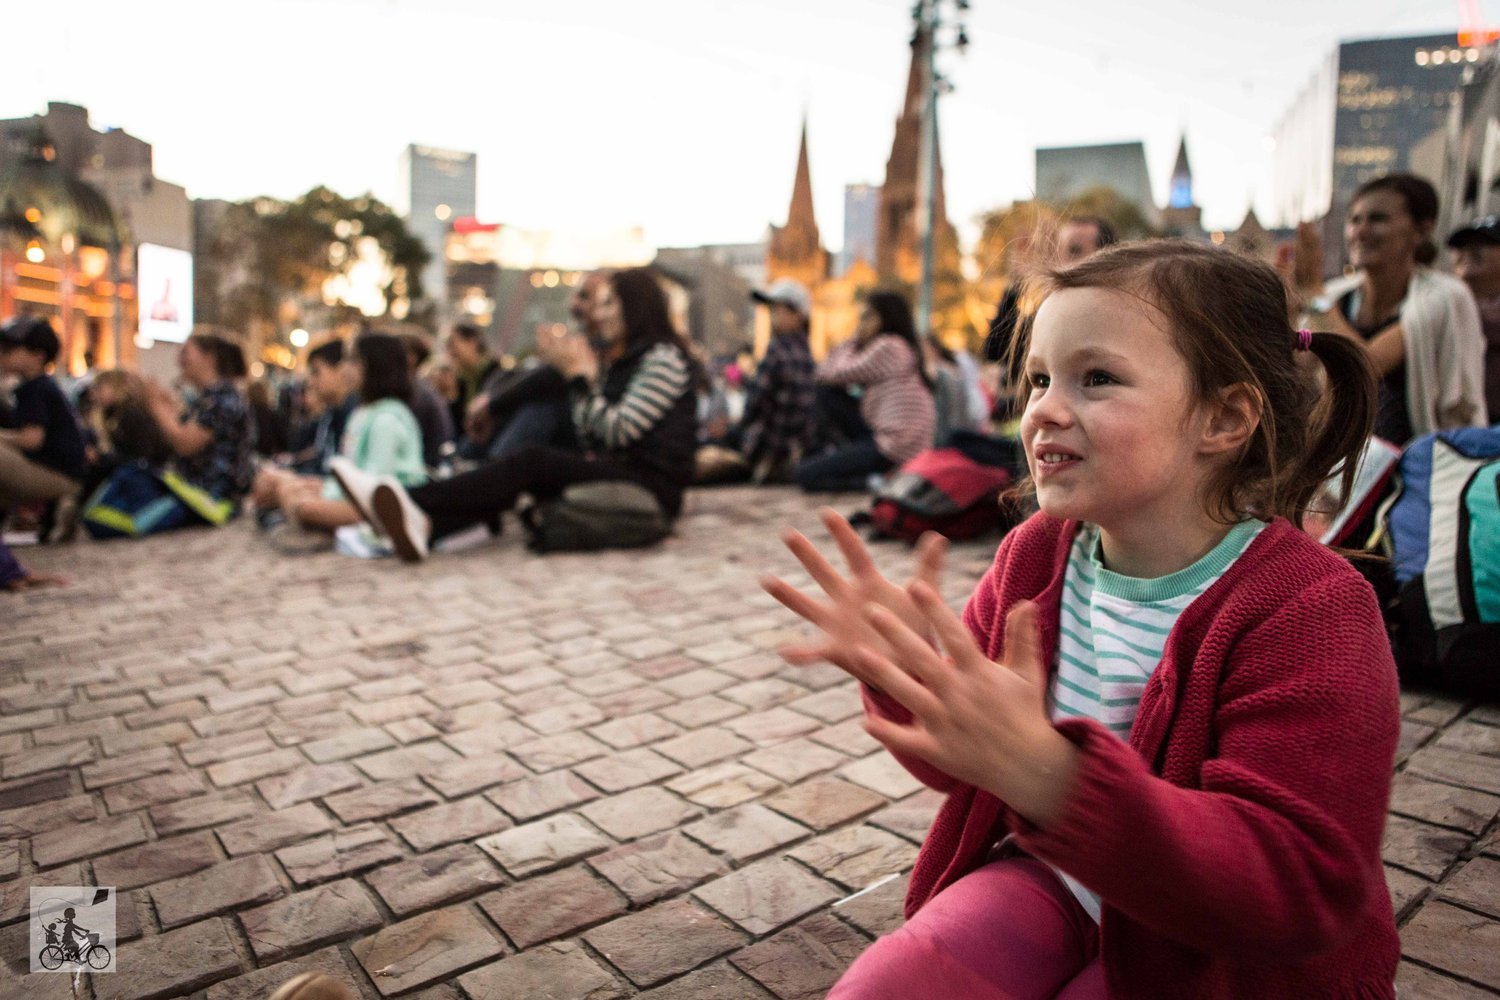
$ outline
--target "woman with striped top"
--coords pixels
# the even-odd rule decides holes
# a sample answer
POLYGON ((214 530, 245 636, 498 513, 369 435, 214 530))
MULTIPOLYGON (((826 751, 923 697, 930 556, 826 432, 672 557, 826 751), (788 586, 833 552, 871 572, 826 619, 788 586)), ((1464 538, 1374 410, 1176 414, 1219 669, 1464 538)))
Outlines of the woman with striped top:
POLYGON ((895 292, 873 292, 867 299, 854 337, 835 347, 817 370, 819 416, 824 432, 840 442, 829 452, 804 460, 794 473, 798 483, 807 491, 862 491, 870 476, 895 468, 933 444, 936 421, 935 404, 923 365, 909 305, 903 295, 895 292))
POLYGON ((526 448, 459 476, 408 490, 392 479, 339 475, 343 487, 372 524, 390 538, 404 561, 425 559, 430 542, 478 523, 499 532, 501 515, 524 493, 542 501, 560 496, 566 487, 583 482, 620 481, 636 483, 652 493, 668 518, 675 518, 692 475, 696 436, 696 363, 671 323, 665 294, 649 269, 633 269, 614 274, 595 299, 594 318, 602 344, 601 357, 578 335, 539 345, 538 353, 568 378, 574 427, 582 453, 544 446, 526 448))

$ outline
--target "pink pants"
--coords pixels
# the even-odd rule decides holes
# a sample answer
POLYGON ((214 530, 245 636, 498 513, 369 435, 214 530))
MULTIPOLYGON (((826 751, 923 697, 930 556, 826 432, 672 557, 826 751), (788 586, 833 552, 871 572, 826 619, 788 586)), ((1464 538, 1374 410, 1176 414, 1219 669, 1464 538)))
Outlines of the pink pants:
POLYGON ((917 1000, 930 997, 942 1000, 1028 1000, 1057 997, 1066 1000, 1096 1000, 1107 997, 1096 925, 1048 866, 1032 858, 1012 858, 992 863, 966 876, 934 898, 900 929, 878 940, 860 956, 828 994, 828 1000, 917 1000))

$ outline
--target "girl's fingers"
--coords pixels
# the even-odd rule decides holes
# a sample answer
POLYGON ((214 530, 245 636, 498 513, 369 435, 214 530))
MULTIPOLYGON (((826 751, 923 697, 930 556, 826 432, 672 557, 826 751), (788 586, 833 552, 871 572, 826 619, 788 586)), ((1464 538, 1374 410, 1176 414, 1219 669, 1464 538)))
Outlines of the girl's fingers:
POLYGON ((831 620, 832 608, 810 597, 784 581, 774 577, 763 577, 760 582, 765 591, 795 614, 815 625, 821 627, 831 620))
POLYGON ((939 654, 924 640, 887 609, 871 604, 865 608, 865 617, 881 637, 890 645, 892 652, 891 659, 901 672, 935 691, 940 691, 945 687, 942 672, 945 666, 939 654))
POLYGON ((782 534, 783 542, 823 590, 827 594, 835 599, 846 590, 846 581, 808 539, 799 532, 790 529, 782 534))
POLYGON ((941 702, 937 695, 929 686, 925 686, 908 671, 888 658, 866 647, 861 647, 853 658, 860 679, 866 684, 880 690, 903 706, 919 719, 931 716, 934 711, 941 708, 941 702))
POLYGON ((958 616, 951 610, 932 586, 922 582, 915 582, 910 589, 911 596, 933 630, 940 644, 957 667, 961 669, 970 669, 990 661, 978 648, 971 634, 958 616))
POLYGON ((822 521, 838 547, 852 576, 858 578, 870 575, 879 575, 867 548, 857 533, 844 517, 831 508, 825 507, 819 511, 822 521))
POLYGON ((928 733, 912 725, 903 725, 883 716, 866 713, 863 720, 863 727, 869 735, 895 754, 921 759, 934 766, 938 766, 936 759, 938 749, 936 743, 928 733))
POLYGON ((1004 664, 1033 685, 1040 687, 1046 684, 1046 667, 1042 656, 1036 605, 1029 601, 1022 601, 1013 607, 1006 619, 1004 664))
POLYGON ((936 589, 948 547, 948 540, 940 534, 930 531, 923 534, 918 543, 917 552, 917 563, 913 579, 923 582, 936 589))

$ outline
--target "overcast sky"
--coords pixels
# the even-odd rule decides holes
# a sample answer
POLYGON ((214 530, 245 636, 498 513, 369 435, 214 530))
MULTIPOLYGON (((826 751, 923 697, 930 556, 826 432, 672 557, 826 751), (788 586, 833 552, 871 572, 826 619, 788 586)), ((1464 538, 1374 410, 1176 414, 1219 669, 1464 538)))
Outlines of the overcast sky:
MULTIPOLYGON (((16 0, 5 5, 5 32, 27 56, 0 89, 0 118, 41 112, 49 99, 86 105, 96 127, 118 126, 154 144, 157 175, 200 197, 294 196, 316 184, 393 199, 399 153, 408 141, 479 152, 479 213, 485 221, 567 229, 642 226, 658 246, 755 240, 786 215, 802 114, 808 115, 816 212, 828 247, 841 245, 843 184, 881 181, 909 65, 910 0, 273 0, 205 2, 77 0, 54 4, 16 0)), ((1235 226, 1265 184, 1266 136, 1340 39, 1454 31, 1459 23, 1459 0, 1129 0, 972 0, 969 55, 943 54, 944 69, 956 85, 941 110, 949 214, 967 233, 980 212, 1029 195, 1035 147, 1144 139, 1157 199, 1163 200, 1179 136, 1185 132, 1206 226, 1235 226)), ((1500 23, 1500 0, 1481 0, 1487 20, 1500 23)))

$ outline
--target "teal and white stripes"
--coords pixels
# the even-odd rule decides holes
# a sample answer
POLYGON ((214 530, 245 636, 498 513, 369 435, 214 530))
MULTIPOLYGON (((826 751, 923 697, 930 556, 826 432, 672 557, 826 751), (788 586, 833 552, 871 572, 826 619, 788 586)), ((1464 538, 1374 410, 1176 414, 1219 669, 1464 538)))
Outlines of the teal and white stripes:
POLYGON ((1156 579, 1137 579, 1116 574, 1103 567, 1098 557, 1099 531, 1092 524, 1080 530, 1074 542, 1067 567, 1062 600, 1057 669, 1052 692, 1052 718, 1092 717, 1123 739, 1127 740, 1144 687, 1161 659, 1165 643, 1179 615, 1228 568, 1264 525, 1249 519, 1233 527, 1210 553, 1182 571, 1156 579))
MULTIPOLYGON (((1061 606, 1057 667, 1051 690, 1051 715, 1054 721, 1074 716, 1098 720, 1122 740, 1127 740, 1146 684, 1160 662, 1166 642, 1180 614, 1227 570, 1265 525, 1249 519, 1234 526, 1214 549, 1188 568, 1164 577, 1149 579, 1126 577, 1104 568, 1099 556, 1099 528, 1086 524, 1075 537, 1065 574, 1061 606)), ((1100 913, 1099 897, 1059 869, 1058 875, 1097 923, 1100 913)))

